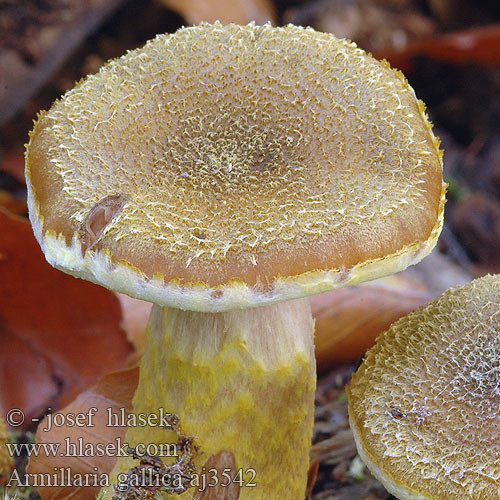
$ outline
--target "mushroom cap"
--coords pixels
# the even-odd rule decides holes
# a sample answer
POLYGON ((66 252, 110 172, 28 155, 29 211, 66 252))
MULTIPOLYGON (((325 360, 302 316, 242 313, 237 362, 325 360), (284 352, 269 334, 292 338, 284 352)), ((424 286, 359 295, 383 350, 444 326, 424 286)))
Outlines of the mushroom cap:
POLYGON ((219 311, 261 305, 311 294, 397 272, 424 257, 434 246, 442 225, 445 186, 442 180, 442 156, 421 102, 400 73, 379 62, 348 41, 336 39, 333 35, 293 26, 204 24, 157 37, 146 45, 106 64, 97 74, 87 77, 38 118, 28 144, 26 169, 31 223, 48 261, 62 270, 150 302, 199 311, 219 311))
POLYGON ((373 473, 393 495, 402 500, 432 499, 447 500, 466 499, 497 500, 500 496, 500 351, 500 275, 489 275, 458 288, 446 291, 443 295, 395 323, 377 339, 376 345, 370 349, 347 389, 349 400, 349 418, 360 456, 373 473))

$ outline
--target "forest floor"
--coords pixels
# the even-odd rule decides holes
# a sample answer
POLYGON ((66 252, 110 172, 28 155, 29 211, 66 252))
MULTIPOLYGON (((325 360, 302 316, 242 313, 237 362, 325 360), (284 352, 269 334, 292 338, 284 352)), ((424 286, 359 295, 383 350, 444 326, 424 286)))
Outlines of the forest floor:
MULTIPOLYGON (((301 0, 238 0, 242 7, 234 13, 238 21, 246 15, 259 21, 269 19, 278 24, 293 23, 307 25, 355 40, 364 49, 402 69, 419 97, 425 102, 445 152, 444 175, 449 185, 444 228, 438 250, 470 277, 500 272, 500 57, 498 50, 500 39, 500 15, 498 1, 474 1, 474 9, 464 0, 301 0)), ((106 61, 142 44, 159 32, 172 32, 182 25, 202 19, 229 15, 222 1, 207 0, 203 9, 197 1, 186 1, 182 7, 175 0, 123 0, 83 2, 77 7, 65 0, 0 0, 0 207, 26 217, 26 189, 24 181, 24 146, 36 115, 88 73, 95 72, 106 61)), ((348 423, 346 397, 343 389, 355 368, 355 363, 334 366, 319 378, 316 400, 316 419, 312 455, 318 459, 317 477, 311 498, 315 500, 385 500, 392 498, 370 474, 359 460, 348 423)))

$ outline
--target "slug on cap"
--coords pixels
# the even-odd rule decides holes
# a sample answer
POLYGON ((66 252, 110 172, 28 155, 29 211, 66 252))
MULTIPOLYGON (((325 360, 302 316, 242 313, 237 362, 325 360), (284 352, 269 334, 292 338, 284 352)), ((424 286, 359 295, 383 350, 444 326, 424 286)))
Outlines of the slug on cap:
POLYGON ((500 498, 500 430, 498 424, 500 415, 500 275, 489 275, 458 288, 451 290, 395 323, 377 339, 376 345, 368 351, 361 366, 353 376, 348 390, 350 422, 362 460, 391 493, 401 500, 453 500, 457 499, 494 500, 500 498))
POLYGON ((434 245, 442 224, 444 191, 439 147, 420 103, 402 75, 370 57, 351 42, 335 39, 332 35, 295 27, 202 25, 159 36, 141 48, 105 65, 100 72, 79 83, 38 120, 30 139, 26 171, 30 194, 30 215, 37 238, 51 263, 78 276, 154 303, 194 310, 217 311, 254 306, 303 296, 396 272, 421 259, 434 245))
MULTIPOLYGON (((401 74, 372 58, 350 42, 300 27, 241 26, 216 23, 182 29, 171 35, 160 35, 143 47, 105 65, 98 74, 88 77, 39 117, 28 145, 26 171, 31 222, 48 261, 62 270, 153 303, 135 399, 133 412, 148 415, 164 410, 175 415, 184 433, 196 437, 199 456, 192 449, 175 464, 185 478, 205 465, 231 470, 258 486, 233 487, 230 499, 280 500, 304 498, 314 411, 315 372, 313 326, 307 295, 397 272, 424 257, 433 248, 442 226, 444 197, 441 154, 421 104, 401 74)), ((179 436, 163 427, 129 427, 125 441, 135 445, 176 443, 179 436)), ((138 466, 132 458, 118 458, 111 482, 138 466)), ((162 491, 179 493, 181 499, 194 498, 184 487, 162 491)), ((113 488, 106 488, 100 497, 113 497, 113 488)))

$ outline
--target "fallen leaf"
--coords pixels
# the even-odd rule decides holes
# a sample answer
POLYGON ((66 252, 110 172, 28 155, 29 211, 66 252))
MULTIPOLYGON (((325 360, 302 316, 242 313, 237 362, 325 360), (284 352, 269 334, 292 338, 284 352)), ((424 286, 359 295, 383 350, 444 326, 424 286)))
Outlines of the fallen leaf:
POLYGON ((126 333, 128 339, 134 346, 134 361, 138 360, 142 354, 144 349, 144 335, 151 310, 152 304, 148 302, 130 297, 124 294, 116 293, 121 305, 123 318, 122 322, 122 326, 126 333))
POLYGON ((125 367, 132 348, 120 326, 121 316, 120 305, 114 294, 99 286, 72 277, 54 269, 46 262, 27 220, 11 215, 0 209, 0 276, 0 346, 0 410, 5 414, 10 408, 20 408, 25 414, 24 428, 32 426, 32 419, 43 415, 49 407, 60 408, 98 380, 102 374, 125 367))
POLYGON ((10 440, 6 425, 3 418, 0 413, 0 486, 3 486, 7 483, 14 465, 13 460, 6 445, 10 440))
POLYGON ((315 459, 316 460, 311 460, 310 467, 309 467, 307 484, 305 500, 311 500, 311 496, 317 478, 319 467, 319 460, 315 459))
MULTIPOLYGON (((79 474, 109 474, 114 466, 118 447, 122 445, 127 426, 109 425, 108 411, 118 416, 123 409, 125 415, 132 411, 132 398, 138 383, 139 369, 133 368, 128 370, 111 373, 104 376, 96 385, 80 394, 76 399, 59 413, 65 416, 72 415, 86 415, 86 425, 71 427, 67 425, 57 427, 53 426, 48 431, 48 420, 47 416, 40 424, 36 433, 36 443, 59 445, 58 455, 54 457, 41 453, 30 458, 26 471, 31 474, 45 474, 63 467, 70 470, 73 477, 79 474), (82 451, 86 447, 94 450, 91 456, 65 456, 61 459, 61 455, 75 455, 80 442, 82 451), (101 457, 96 451, 101 445, 104 449, 109 445, 113 445, 101 457), (89 410, 95 407, 94 416, 90 419, 89 410)), ((94 500, 101 487, 97 486, 78 487, 47 486, 36 488, 43 500, 57 500, 70 497, 74 500, 94 500)), ((122 423, 114 420, 113 424, 122 423)))
POLYGON ((442 61, 459 64, 471 62, 487 65, 498 66, 500 62, 500 52, 498 48, 500 44, 500 23, 486 26, 477 27, 462 31, 431 37, 411 43, 403 50, 375 52, 376 58, 385 58, 395 67, 406 73, 411 71, 413 67, 413 59, 417 56, 423 56, 442 61))
POLYGON ((26 198, 18 199, 6 190, 0 189, 0 207, 4 208, 8 212, 12 214, 20 215, 27 214, 28 210, 27 207, 26 198))
POLYGON ((253 20, 258 24, 263 24, 274 19, 274 9, 271 0, 165 0, 161 0, 167 7, 177 12, 186 20, 188 24, 197 24, 203 21, 214 23, 217 20, 224 24, 231 23, 246 24, 253 20))
POLYGON ((315 319, 315 336, 316 356, 318 372, 322 373, 338 363, 356 361, 374 342, 376 337, 389 327, 391 323, 427 302, 431 297, 421 283, 400 274, 391 277, 327 292, 311 297, 312 314, 315 319))

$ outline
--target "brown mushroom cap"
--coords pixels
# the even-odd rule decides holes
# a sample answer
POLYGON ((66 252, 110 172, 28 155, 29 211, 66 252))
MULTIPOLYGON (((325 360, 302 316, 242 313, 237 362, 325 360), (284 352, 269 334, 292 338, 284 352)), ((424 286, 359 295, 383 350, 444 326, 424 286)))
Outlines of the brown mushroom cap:
POLYGON ((395 323, 377 339, 376 345, 369 350, 359 370, 354 374, 348 391, 350 421, 361 458, 391 493, 402 500, 430 499, 441 500, 471 499, 476 500, 497 500, 500 496, 500 328, 500 275, 480 278, 467 285, 448 291, 440 297, 395 323))
POLYGON ((292 26, 283 27, 215 24, 181 29, 174 34, 158 36, 143 47, 105 65, 98 74, 88 77, 39 117, 28 146, 26 171, 29 187, 31 221, 48 260, 57 267, 103 285, 159 304, 199 310, 226 310, 293 298, 396 272, 426 255, 434 245, 442 224, 444 192, 440 151, 423 108, 403 76, 348 42, 327 34, 292 26))

